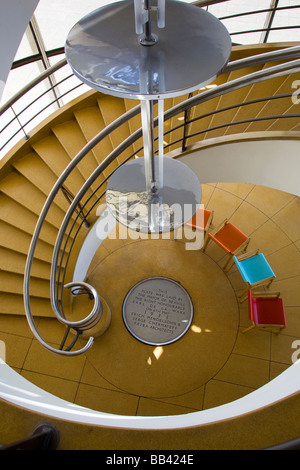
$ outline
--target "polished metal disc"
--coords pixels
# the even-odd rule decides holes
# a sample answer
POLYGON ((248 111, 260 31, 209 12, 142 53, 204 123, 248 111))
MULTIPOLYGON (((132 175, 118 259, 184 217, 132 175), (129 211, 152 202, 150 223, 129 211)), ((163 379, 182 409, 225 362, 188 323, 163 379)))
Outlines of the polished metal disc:
POLYGON ((229 33, 221 22, 211 14, 196 6, 175 0, 166 0, 166 23, 164 29, 159 29, 153 20, 152 33, 159 38, 157 43, 151 46, 142 46, 135 31, 134 10, 134 0, 125 0, 99 8, 81 19, 71 30, 67 38, 65 48, 66 58, 74 73, 80 80, 89 86, 104 93, 124 98, 141 99, 160 99, 183 95, 213 81, 228 62, 231 51, 231 41, 229 33))
MULTIPOLYGON (((153 193, 146 190, 144 157, 140 157, 125 164, 118 168, 108 181, 106 192, 106 198, 107 206, 118 221, 130 229, 144 233, 159 233, 172 231, 180 227, 186 222, 190 220, 197 210, 201 201, 201 186, 198 178, 194 172, 185 164, 169 157, 163 157, 163 186, 153 193)), ((157 175, 159 172, 159 157, 153 157, 157 175)))
POLYGON ((134 337, 142 342, 150 345, 161 346, 175 342, 187 332, 191 324, 193 317, 193 305, 190 297, 188 293, 181 284, 171 279, 162 277, 153 277, 143 280, 132 287, 126 296, 123 303, 123 319, 126 326, 129 331, 134 337))

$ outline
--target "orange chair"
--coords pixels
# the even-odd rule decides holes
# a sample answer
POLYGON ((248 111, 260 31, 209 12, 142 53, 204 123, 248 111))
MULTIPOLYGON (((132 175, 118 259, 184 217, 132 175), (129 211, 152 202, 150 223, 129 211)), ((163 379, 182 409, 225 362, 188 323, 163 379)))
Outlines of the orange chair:
POLYGON ((199 230, 204 232, 204 244, 205 244, 209 228, 210 228, 212 223, 214 211, 212 211, 202 208, 204 207, 199 207, 199 208, 190 221, 186 223, 186 225, 191 227, 196 230, 199 230))
POLYGON ((252 325, 241 332, 244 333, 256 327, 274 330, 278 330, 277 333, 278 335, 282 329, 286 328, 286 320, 283 300, 280 296, 280 293, 270 293, 260 292, 255 294, 250 289, 248 292, 248 314, 251 321, 252 325))
POLYGON ((225 252, 229 254, 229 258, 224 267, 224 270, 228 272, 234 263, 233 256, 241 252, 246 252, 248 245, 250 241, 250 238, 242 232, 234 225, 226 219, 221 225, 211 232, 209 233, 206 241, 203 247, 203 251, 205 251, 209 242, 213 241, 219 245, 225 252))

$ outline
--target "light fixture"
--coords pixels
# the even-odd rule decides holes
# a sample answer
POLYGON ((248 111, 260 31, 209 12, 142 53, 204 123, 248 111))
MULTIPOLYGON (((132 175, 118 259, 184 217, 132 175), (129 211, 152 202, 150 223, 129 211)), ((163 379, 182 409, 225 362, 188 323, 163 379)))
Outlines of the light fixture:
POLYGON ((144 147, 144 156, 130 161, 117 169, 108 182, 106 194, 107 205, 119 222, 133 229, 149 233, 158 233, 176 229, 189 220, 196 211, 201 201, 201 186, 199 180, 190 168, 181 162, 163 155, 163 123, 164 99, 183 95, 211 83, 227 63, 231 52, 231 40, 228 32, 221 22, 211 14, 196 6, 175 0, 156 0, 157 4, 153 6, 152 0, 124 0, 97 9, 80 20, 71 30, 67 38, 65 49, 67 60, 75 75, 84 83, 101 92, 122 98, 137 99, 141 101, 142 126, 144 147), (153 104, 158 100, 158 156, 154 150, 154 129, 153 104))

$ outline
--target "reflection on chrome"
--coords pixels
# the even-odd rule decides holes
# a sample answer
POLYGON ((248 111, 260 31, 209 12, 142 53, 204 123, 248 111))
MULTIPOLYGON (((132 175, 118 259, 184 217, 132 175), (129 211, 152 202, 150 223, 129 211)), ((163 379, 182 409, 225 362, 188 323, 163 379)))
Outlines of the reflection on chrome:
MULTIPOLYGON (((151 195, 148 191, 136 192, 131 191, 124 193, 120 191, 108 189, 106 193, 106 200, 109 208, 118 221, 132 230, 144 232, 152 232, 163 231, 167 229, 172 230, 176 229, 175 221, 175 216, 174 205, 170 206, 167 204, 162 202, 160 195, 151 195)), ((178 204, 179 215, 181 215, 182 209, 178 204)))

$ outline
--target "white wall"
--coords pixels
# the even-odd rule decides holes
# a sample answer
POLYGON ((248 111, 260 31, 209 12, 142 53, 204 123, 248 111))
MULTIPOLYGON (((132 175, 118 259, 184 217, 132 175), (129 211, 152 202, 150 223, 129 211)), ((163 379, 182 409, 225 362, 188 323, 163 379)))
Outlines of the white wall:
POLYGON ((21 407, 46 415, 65 420, 111 427, 135 429, 175 429, 201 425, 234 418, 277 402, 299 391, 300 385, 300 376, 299 372, 300 364, 300 359, 270 382, 251 393, 239 399, 221 406, 197 412, 180 415, 148 417, 124 416, 105 413, 82 407, 54 396, 29 382, 8 366, 0 359, 0 398, 21 407))
POLYGON ((188 165, 197 175, 201 183, 218 182, 234 182, 251 183, 270 187, 300 196, 300 141, 287 139, 279 140, 261 140, 224 143, 220 145, 209 147, 205 147, 192 153, 180 157, 180 160, 188 165))
MULTIPOLYGON (((300 360, 298 360, 281 374, 260 388, 239 399, 221 406, 189 414, 172 416, 142 417, 113 415, 78 406, 60 399, 33 385, 15 372, 0 359, 0 398, 36 412, 71 421, 123 428, 146 429, 173 429, 201 425, 232 418, 246 414, 274 403, 299 391, 300 387, 300 360)), ((180 158, 194 170, 202 183, 209 182, 238 182, 253 183, 272 187, 295 194, 300 195, 300 143, 296 140, 270 140, 228 142, 215 146, 203 148, 180 158)), ((103 239, 101 227, 98 227, 98 232, 93 231, 91 242, 93 253, 97 245, 103 239)), ((86 267, 83 259, 83 264, 79 263, 76 277, 85 272, 86 267)), ((99 222, 107 223, 106 217, 100 218, 99 222)))
POLYGON ((1 0, 0 7, 0 100, 2 95, 9 72, 18 48, 26 28, 33 14, 35 9, 38 4, 39 0, 1 0))

